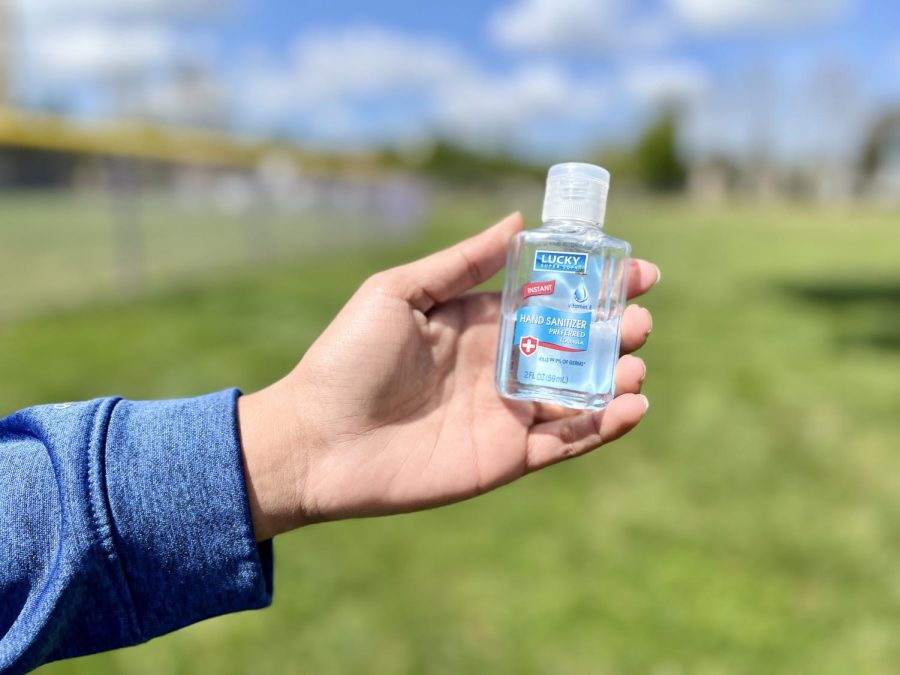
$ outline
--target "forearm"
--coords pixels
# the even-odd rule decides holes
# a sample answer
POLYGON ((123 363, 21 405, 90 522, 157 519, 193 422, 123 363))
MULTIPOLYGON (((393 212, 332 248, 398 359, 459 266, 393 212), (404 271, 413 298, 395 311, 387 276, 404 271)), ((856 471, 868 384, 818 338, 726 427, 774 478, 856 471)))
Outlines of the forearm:
POLYGON ((263 606, 269 602, 271 589, 271 544, 257 548, 252 535, 240 457, 235 409, 236 391, 180 401, 133 402, 110 399, 25 410, 0 421, 0 600, 0 672, 24 672, 45 662, 134 644, 216 614, 263 606))

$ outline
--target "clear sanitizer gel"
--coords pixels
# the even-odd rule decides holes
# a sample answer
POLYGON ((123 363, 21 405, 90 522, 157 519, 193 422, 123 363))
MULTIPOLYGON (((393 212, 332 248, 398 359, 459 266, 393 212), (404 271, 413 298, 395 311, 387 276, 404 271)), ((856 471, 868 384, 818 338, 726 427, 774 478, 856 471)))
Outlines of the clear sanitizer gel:
POLYGON ((602 409, 614 398, 614 372, 619 352, 620 321, 625 305, 630 244, 602 232, 610 174, 598 166, 581 163, 563 163, 550 168, 547 180, 541 227, 519 233, 511 240, 507 261, 495 382, 502 397, 559 404, 571 408, 602 409))

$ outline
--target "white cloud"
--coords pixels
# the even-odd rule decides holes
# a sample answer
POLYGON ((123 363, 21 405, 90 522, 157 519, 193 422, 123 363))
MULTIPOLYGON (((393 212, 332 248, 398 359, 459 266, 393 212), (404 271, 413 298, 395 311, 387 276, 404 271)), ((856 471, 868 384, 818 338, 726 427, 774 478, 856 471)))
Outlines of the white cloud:
POLYGON ((737 29, 760 29, 779 28, 810 24, 836 18, 850 6, 852 0, 667 0, 673 11, 689 26, 697 30, 707 32, 727 31, 737 29))
POLYGON ((548 65, 532 65, 503 76, 482 74, 451 83, 437 91, 435 117, 440 130, 471 145, 502 147, 527 136, 538 125, 549 123, 560 126, 588 122, 599 117, 607 105, 606 90, 599 84, 578 80, 556 67, 548 65))
POLYGON ((525 0, 517 4, 508 6, 498 11, 491 19, 490 28, 492 34, 500 44, 511 47, 530 48, 558 48, 585 42, 604 41, 608 38, 610 20, 613 13, 612 4, 587 0, 525 0))
POLYGON ((489 32, 495 42, 504 47, 528 50, 566 52, 586 52, 610 49, 659 47, 669 42, 672 36, 672 25, 665 13, 648 11, 642 4, 633 0, 517 0, 514 4, 507 5, 496 12, 489 21, 489 32))
POLYGON ((177 121, 180 116, 186 121, 212 118, 208 113, 198 112, 197 105, 212 108, 203 99, 212 100, 212 89, 219 86, 211 80, 219 78, 211 66, 214 46, 201 32, 188 32, 186 19, 220 13, 231 3, 217 4, 211 0, 67 0, 20 0, 15 18, 19 27, 17 45, 19 55, 16 84, 19 100, 40 105, 47 100, 63 105, 74 112, 84 111, 85 104, 92 114, 119 114, 177 121), (195 73, 205 70, 205 83, 195 77, 189 84, 183 76, 188 69, 195 73))
POLYGON ((15 8, 26 24, 65 23, 69 21, 106 21, 174 19, 221 12, 231 4, 205 0, 19 0, 15 8))
POLYGON ((303 132, 338 145, 342 136, 352 142, 402 142, 407 139, 438 133, 474 145, 508 145, 542 122, 556 121, 560 126, 598 116, 607 101, 601 86, 575 78, 559 67, 548 64, 526 64, 509 72, 489 72, 452 45, 432 37, 413 36, 369 27, 298 36, 286 65, 260 60, 242 73, 239 89, 246 94, 244 115, 278 128, 285 124, 301 128, 303 132))
POLYGON ((29 77, 50 80, 55 84, 82 79, 92 81, 166 67, 188 56, 197 60, 208 46, 195 35, 185 35, 179 30, 184 19, 221 13, 231 2, 218 3, 213 0, 60 0, 18 0, 14 15, 20 30, 20 43, 29 77))
POLYGON ((709 76, 704 68, 695 62, 673 60, 639 65, 630 69, 625 75, 625 85, 627 92, 643 103, 653 105, 669 103, 682 103, 695 101, 706 93, 710 86, 709 76))
POLYGON ((316 34, 297 41, 293 51, 292 76, 302 96, 317 101, 433 87, 468 73, 473 67, 455 47, 431 38, 420 38, 373 28, 356 28, 334 33, 316 34))
POLYGON ((838 18, 857 0, 656 0, 652 3, 645 0, 510 0, 490 17, 488 27, 490 36, 496 44, 506 48, 547 52, 568 53, 607 51, 633 53, 637 50, 648 51, 668 46, 687 32, 712 33, 736 30, 766 30, 806 25, 838 18))
POLYGON ((271 59, 258 59, 241 73, 241 87, 262 113, 277 116, 290 111, 319 109, 343 101, 427 91, 448 80, 456 79, 473 67, 463 55, 450 45, 435 39, 405 35, 371 27, 358 27, 334 31, 302 35, 295 39, 290 56, 285 63, 271 59))
POLYGON ((177 42, 172 32, 157 26, 141 25, 136 26, 116 27, 100 23, 79 23, 46 28, 30 35, 26 42, 26 63, 45 79, 58 83, 124 76, 143 72, 151 67, 166 63, 177 50, 177 42))

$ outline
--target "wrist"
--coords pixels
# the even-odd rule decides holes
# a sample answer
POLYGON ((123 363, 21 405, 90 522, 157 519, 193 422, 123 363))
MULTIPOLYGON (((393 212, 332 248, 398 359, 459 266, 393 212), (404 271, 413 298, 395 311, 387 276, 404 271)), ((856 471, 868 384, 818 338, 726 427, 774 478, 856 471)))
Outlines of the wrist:
POLYGON ((255 393, 241 396, 237 402, 237 413, 248 498, 256 540, 265 541, 277 535, 314 522, 303 507, 303 497, 308 465, 297 407, 286 383, 281 381, 255 393))

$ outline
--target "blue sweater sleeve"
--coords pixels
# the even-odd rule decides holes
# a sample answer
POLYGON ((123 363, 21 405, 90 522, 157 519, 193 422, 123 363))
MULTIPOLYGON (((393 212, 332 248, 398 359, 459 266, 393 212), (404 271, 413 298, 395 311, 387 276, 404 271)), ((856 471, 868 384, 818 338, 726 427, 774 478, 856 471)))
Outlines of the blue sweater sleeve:
POLYGON ((236 418, 237 389, 192 399, 140 402, 111 398, 27 409, 0 420, 0 674, 26 672, 46 662, 136 644, 214 615, 268 606, 272 592, 272 542, 256 545, 249 513, 236 418))

